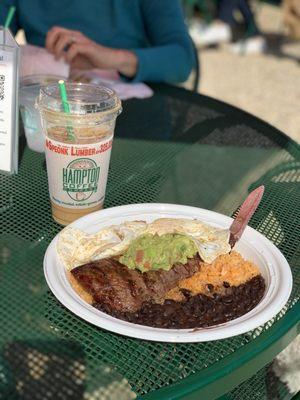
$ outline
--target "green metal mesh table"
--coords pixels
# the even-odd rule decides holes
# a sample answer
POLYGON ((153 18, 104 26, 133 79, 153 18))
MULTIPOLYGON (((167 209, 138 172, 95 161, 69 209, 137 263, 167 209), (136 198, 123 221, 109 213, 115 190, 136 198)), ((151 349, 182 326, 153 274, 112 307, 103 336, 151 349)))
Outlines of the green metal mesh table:
MULTIPOLYGON (((178 203, 212 209, 225 214, 232 214, 253 187, 264 183, 266 190, 262 203, 250 224, 278 246, 291 265, 294 281, 293 291, 287 306, 272 320, 254 331, 226 340, 194 344, 154 343, 125 337, 102 330, 85 322, 60 305, 48 289, 43 276, 42 263, 44 253, 50 241, 62 228, 51 220, 44 156, 21 146, 20 174, 13 176, 0 175, 0 399, 10 400, 61 399, 127 399, 137 397, 145 399, 214 399, 224 395, 229 399, 275 399, 267 388, 272 359, 299 333, 300 304, 299 300, 300 274, 300 206, 300 149, 296 144, 274 128, 244 112, 212 99, 169 86, 154 86, 154 97, 144 100, 132 99, 124 103, 124 110, 118 121, 107 188, 106 207, 132 203, 153 202, 178 203), (259 386, 261 397, 254 397, 253 393, 259 386)), ((283 384, 278 383, 279 400, 287 394, 283 384)))

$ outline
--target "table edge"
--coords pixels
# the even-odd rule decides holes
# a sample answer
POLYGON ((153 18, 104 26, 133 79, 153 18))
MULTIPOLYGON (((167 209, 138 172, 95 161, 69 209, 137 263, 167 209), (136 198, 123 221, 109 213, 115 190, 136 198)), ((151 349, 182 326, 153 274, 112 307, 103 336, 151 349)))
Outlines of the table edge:
POLYGON ((278 354, 300 333, 300 300, 285 315, 270 328, 249 343, 223 359, 215 365, 213 365, 178 382, 167 387, 148 393, 140 398, 144 400, 155 400, 167 398, 168 400, 175 399, 199 400, 200 395, 207 400, 213 400, 231 390, 250 377, 272 360, 278 354), (245 347, 248 348, 245 354, 245 347))

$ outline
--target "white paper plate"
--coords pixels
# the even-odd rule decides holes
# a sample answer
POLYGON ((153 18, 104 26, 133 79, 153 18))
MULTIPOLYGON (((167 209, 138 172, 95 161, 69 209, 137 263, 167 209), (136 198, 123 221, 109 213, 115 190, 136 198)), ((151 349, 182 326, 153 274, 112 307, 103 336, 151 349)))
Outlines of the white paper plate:
MULTIPOLYGON (((280 311, 287 301, 290 295, 292 287, 292 276, 290 268, 284 256, 272 243, 261 234, 248 226, 236 248, 244 257, 258 265, 266 282, 266 292, 260 303, 251 311, 239 318, 217 326, 193 331, 192 329, 165 329, 153 328, 126 322, 112 317, 94 308, 82 300, 72 288, 67 279, 64 268, 59 259, 56 249, 58 235, 51 241, 44 258, 44 271, 47 283, 58 300, 71 311, 85 320, 101 328, 127 336, 149 340, 167 342, 201 342, 227 338, 250 331, 268 321, 280 311)), ((208 210, 187 206, 168 204, 139 204, 116 207, 95 212, 77 220, 70 225, 90 233, 94 233, 107 226, 133 220, 144 220, 149 222, 155 219, 165 217, 198 219, 217 227, 228 228, 233 220, 228 217, 208 210)))

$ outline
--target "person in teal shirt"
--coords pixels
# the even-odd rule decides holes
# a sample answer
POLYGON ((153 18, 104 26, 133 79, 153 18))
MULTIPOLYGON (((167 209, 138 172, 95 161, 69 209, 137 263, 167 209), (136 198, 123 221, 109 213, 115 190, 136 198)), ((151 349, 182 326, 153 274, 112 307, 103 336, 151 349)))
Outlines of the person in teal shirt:
POLYGON ((141 81, 178 83, 187 79, 195 63, 195 57, 192 43, 185 25, 179 0, 6 0, 2 0, 0 10, 0 21, 4 20, 10 5, 16 6, 16 12, 10 27, 14 34, 19 29, 24 29, 27 43, 39 46, 44 46, 58 58, 63 57, 70 63, 72 69, 79 69, 96 68, 117 70, 124 78, 136 82, 141 81))

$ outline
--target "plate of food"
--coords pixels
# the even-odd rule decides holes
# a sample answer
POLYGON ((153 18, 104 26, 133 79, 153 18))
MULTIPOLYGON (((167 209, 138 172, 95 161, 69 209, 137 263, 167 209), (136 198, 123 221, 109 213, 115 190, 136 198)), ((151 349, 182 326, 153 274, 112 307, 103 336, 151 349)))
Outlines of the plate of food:
POLYGON ((51 242, 45 254, 44 271, 48 286, 59 301, 72 312, 92 324, 115 333, 141 339, 166 342, 200 342, 228 338, 254 329, 270 320, 284 307, 290 295, 292 287, 292 274, 286 259, 276 246, 260 233, 246 225, 259 204, 263 191, 263 186, 252 192, 243 204, 235 219, 209 210, 174 204, 135 204, 116 207, 95 212, 79 219, 62 230, 51 242))

